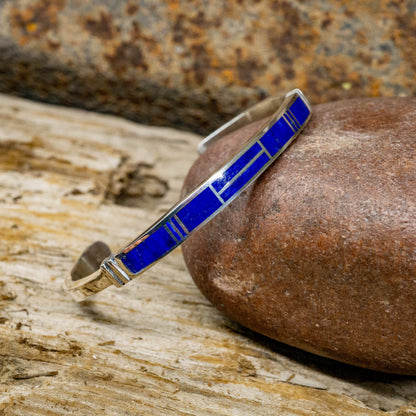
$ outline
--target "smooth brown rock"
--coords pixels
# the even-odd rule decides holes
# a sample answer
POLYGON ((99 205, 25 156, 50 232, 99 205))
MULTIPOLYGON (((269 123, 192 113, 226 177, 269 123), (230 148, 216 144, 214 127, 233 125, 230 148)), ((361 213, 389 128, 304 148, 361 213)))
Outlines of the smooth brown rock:
MULTIPOLYGON (((245 326, 280 341, 326 357, 380 371, 416 375, 416 131, 416 98, 380 98, 347 100, 315 106, 312 120, 306 130, 279 159, 247 190, 227 208, 186 242, 183 249, 186 263, 195 282, 208 299, 222 311, 245 326)), ((207 150, 192 167, 185 182, 185 193, 229 158, 257 126, 251 125, 222 140, 207 150)))
POLYGON ((416 95, 415 73, 416 69, 415 0, 394 1, 380 0, 355 1, 345 0, 274 1, 174 0, 163 1, 147 0, 1 0, 0 8, 0 91, 40 100, 118 114, 147 124, 175 126, 201 133, 208 133, 242 108, 253 104, 268 95, 275 95, 297 87, 308 91, 308 96, 316 103, 355 97, 404 95, 416 95))

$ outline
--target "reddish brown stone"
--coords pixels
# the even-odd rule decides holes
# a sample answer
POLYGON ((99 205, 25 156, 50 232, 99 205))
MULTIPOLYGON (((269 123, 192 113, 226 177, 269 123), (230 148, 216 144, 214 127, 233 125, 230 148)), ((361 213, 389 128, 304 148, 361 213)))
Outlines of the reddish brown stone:
MULTIPOLYGON (((304 132, 279 159, 248 189, 227 208, 186 242, 183 251, 188 268, 197 285, 212 303, 241 324, 275 339, 317 354, 352 364, 382 371, 416 375, 416 133, 416 98, 380 98, 347 100, 315 106, 312 120, 304 132)), ((188 191, 229 158, 257 126, 250 125, 215 144, 200 157, 189 172, 184 191, 188 191)))

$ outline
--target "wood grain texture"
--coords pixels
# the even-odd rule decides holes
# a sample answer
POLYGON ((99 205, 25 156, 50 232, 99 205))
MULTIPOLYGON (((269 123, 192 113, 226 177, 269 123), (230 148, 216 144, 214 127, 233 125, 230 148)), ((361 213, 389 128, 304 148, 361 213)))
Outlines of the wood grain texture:
POLYGON ((196 155, 197 136, 172 130, 141 126, 113 117, 37 104, 5 96, 0 96, 0 345, 0 411, 2 415, 252 415, 416 415, 416 381, 410 377, 393 376, 366 371, 314 356, 267 339, 242 328, 216 311, 199 292, 186 271, 180 250, 175 251, 141 278, 122 289, 111 288, 81 304, 75 303, 62 289, 62 281, 84 246, 97 239, 108 241, 114 250, 142 231, 178 198, 183 179, 196 155))

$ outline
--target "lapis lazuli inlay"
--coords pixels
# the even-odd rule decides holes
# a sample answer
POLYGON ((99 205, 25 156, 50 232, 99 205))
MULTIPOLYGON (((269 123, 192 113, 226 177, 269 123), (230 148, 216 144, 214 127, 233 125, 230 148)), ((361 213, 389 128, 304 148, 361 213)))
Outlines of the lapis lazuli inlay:
POLYGON ((187 230, 184 230, 184 229, 180 223, 173 217, 171 219, 171 223, 181 235, 181 236, 185 237, 187 234, 187 230))
POLYGON ((129 250, 117 256, 133 274, 138 273, 162 257, 181 243, 190 233, 225 206, 240 191, 249 183, 251 179, 262 172, 281 150, 297 133, 310 115, 310 110, 301 98, 297 97, 289 108, 269 129, 260 139, 239 155, 233 163, 223 172, 221 176, 211 180, 200 192, 164 221, 162 226, 158 227, 140 242, 129 250))
POLYGON ((218 192, 241 171, 261 150, 261 146, 257 143, 256 143, 248 149, 242 156, 227 169, 219 179, 215 180, 212 184, 213 188, 218 192))
POLYGON ((239 175, 237 179, 219 195, 226 201, 229 199, 245 185, 255 174, 259 172, 262 167, 270 160, 266 153, 262 153, 241 175, 239 175))
POLYGON ((167 230, 161 227, 148 236, 145 240, 141 242, 135 247, 127 253, 119 255, 119 257, 125 265, 132 273, 136 273, 150 265, 177 245, 174 239, 169 234, 167 230))
POLYGON ((190 232, 203 222, 222 206, 222 203, 210 188, 206 188, 199 194, 178 211, 176 215, 190 232))
POLYGON ((266 149, 271 156, 274 156, 281 148, 282 147, 272 131, 270 130, 269 130, 261 137, 260 141, 266 149))
POLYGON ((292 117, 290 113, 288 112, 284 114, 286 119, 289 123, 294 131, 297 131, 298 127, 297 123, 295 121, 292 117))
POLYGON ((178 231, 177 227, 173 226, 171 223, 167 222, 165 225, 169 230, 176 240, 180 241, 182 239, 182 235, 180 234, 179 233, 179 229, 178 231))
POLYGON ((292 129, 284 118, 282 117, 273 125, 269 131, 270 131, 274 134, 281 148, 282 147, 293 137, 294 133, 295 134, 292 129))
POLYGON ((291 106, 290 109, 292 113, 296 118, 299 124, 302 125, 307 119, 310 114, 310 111, 304 102, 300 97, 297 97, 291 106))

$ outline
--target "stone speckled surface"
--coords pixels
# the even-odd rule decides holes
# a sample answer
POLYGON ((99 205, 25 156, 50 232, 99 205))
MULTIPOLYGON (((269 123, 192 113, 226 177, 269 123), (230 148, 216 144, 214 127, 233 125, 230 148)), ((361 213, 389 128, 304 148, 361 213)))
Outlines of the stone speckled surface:
MULTIPOLYGON (((314 353, 352 364, 382 371, 416 375, 416 297, 416 164, 415 143, 416 98, 379 98, 347 100, 315 106, 310 124, 285 153, 249 188, 227 208, 186 242, 183 251, 188 268, 196 283, 209 300, 222 311, 240 323, 267 336, 314 353)), ((260 124, 254 123, 218 142, 206 151, 192 167, 185 182, 185 193, 226 161, 260 124)))
POLYGON ((152 0, 127 1, 93 0, 86 2, 74 0, 2 0, 0 8, 0 91, 51 102, 73 105, 118 114, 144 123, 175 126, 203 133, 209 132, 233 115, 269 94, 273 95, 297 87, 305 90, 314 103, 353 97, 415 95, 416 37, 414 22, 416 4, 414 0, 397 1, 373 0, 364 2, 340 0, 229 2, 222 0, 208 2, 201 0, 156 2, 152 0))

